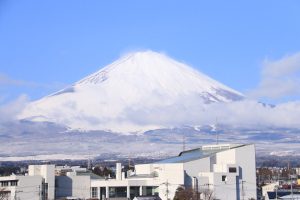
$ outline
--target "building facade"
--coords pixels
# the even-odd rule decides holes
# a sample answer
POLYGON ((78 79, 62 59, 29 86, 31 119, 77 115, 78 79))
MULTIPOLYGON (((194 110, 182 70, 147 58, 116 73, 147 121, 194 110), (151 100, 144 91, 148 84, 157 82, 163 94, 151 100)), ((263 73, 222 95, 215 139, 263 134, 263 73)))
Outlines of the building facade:
MULTIPOLYGON (((235 145, 225 144, 219 145, 203 146, 199 148, 188 151, 182 152, 177 156, 153 163, 147 164, 140 164, 135 166, 135 171, 122 172, 121 164, 117 162, 116 169, 116 179, 107 179, 80 173, 71 173, 67 175, 69 180, 78 188, 74 190, 68 195, 83 198, 90 192, 90 197, 101 200, 119 198, 128 199, 132 199, 137 196, 152 196, 157 195, 163 200, 173 199, 178 188, 181 187, 190 188, 198 194, 200 199, 205 199, 209 195, 215 199, 230 200, 256 199, 256 177, 255 154, 255 149, 254 145, 235 145), (78 186, 83 182, 90 186, 90 191, 88 191, 88 187, 78 186)), ((66 178, 57 177, 57 184, 61 185, 66 185, 66 178)), ((60 192, 56 196, 61 199, 64 196, 59 196, 60 192)))
POLYGON ((55 198, 55 190, 54 179, 55 181, 54 171, 55 165, 30 165, 28 170, 28 174, 24 176, 22 175, 13 175, 4 177, 0 177, 0 195, 3 200, 45 200, 49 199, 50 200, 55 198))
POLYGON ((246 145, 228 144, 212 145, 203 146, 199 148, 182 152, 177 156, 166 159, 153 163, 136 165, 134 171, 122 172, 122 167, 120 163, 116 163, 116 178, 108 178, 100 177, 82 168, 74 168, 56 167, 53 165, 33 165, 29 166, 29 172, 27 176, 18 176, 0 177, 0 189, 3 188, 9 193, 9 199, 29 200, 27 199, 36 200, 45 199, 49 200, 58 199, 96 199, 100 200, 109 199, 133 199, 139 196, 158 196, 163 200, 173 199, 178 188, 190 189, 198 195, 199 199, 205 199, 209 196, 214 197, 211 199, 232 200, 256 199, 256 177, 255 154, 255 148, 253 144, 246 145))

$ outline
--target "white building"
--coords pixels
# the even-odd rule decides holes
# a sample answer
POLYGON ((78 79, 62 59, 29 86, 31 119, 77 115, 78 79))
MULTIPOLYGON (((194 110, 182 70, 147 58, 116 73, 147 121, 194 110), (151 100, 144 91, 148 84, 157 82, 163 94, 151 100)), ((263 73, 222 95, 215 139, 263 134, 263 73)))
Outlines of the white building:
POLYGON ((0 177, 0 190, 2 194, 0 194, 5 200, 45 200, 43 199, 54 200, 54 194, 55 190, 54 183, 55 178, 54 175, 54 171, 55 165, 30 165, 29 168, 28 175, 23 176, 15 175, 8 176, 4 177, 0 177))
POLYGON ((237 145, 223 144, 217 145, 203 146, 199 148, 182 152, 177 156, 153 163, 136 165, 134 171, 122 172, 122 166, 118 162, 116 166, 116 178, 114 179, 100 177, 91 173, 87 170, 80 168, 75 168, 57 167, 55 170, 53 165, 39 165, 29 166, 29 174, 26 176, 18 176, 0 177, 0 182, 3 188, 9 193, 10 199, 29 200, 52 199, 88 199, 90 198, 102 200, 107 199, 132 199, 138 196, 158 196, 163 200, 173 199, 176 191, 180 187, 191 188, 204 199, 209 195, 215 196, 214 199, 231 200, 238 200, 256 198, 256 178, 255 155, 255 148, 253 144, 247 145, 237 145))
MULTIPOLYGON (((98 178, 102 178, 89 172, 86 168, 75 167, 72 167, 68 168, 73 170, 71 172, 69 170, 65 175, 61 176, 57 176, 55 177, 56 181, 56 198, 59 199, 64 199, 65 197, 77 199, 77 198, 84 199, 88 198, 92 195, 90 194, 91 188, 91 181, 94 176, 98 178)), ((66 169, 65 167, 63 171, 66 169)))
POLYGON ((136 165, 134 172, 127 172, 127 176, 121 170, 121 165, 119 162, 116 167, 116 179, 106 179, 92 175, 76 172, 67 174, 67 177, 56 177, 57 189, 57 198, 69 196, 81 198, 96 198, 102 200, 109 198, 128 198, 132 199, 137 196, 147 196, 158 195, 162 200, 173 199, 176 191, 178 187, 183 186, 186 188, 192 188, 201 194, 201 199, 205 199, 206 195, 212 194, 216 199, 229 200, 236 200, 256 198, 256 178, 255 155, 255 149, 254 145, 235 145, 225 144, 217 145, 203 146, 199 148, 188 151, 182 152, 177 156, 154 163, 136 165), (59 191, 61 185, 68 189, 63 192, 59 191))

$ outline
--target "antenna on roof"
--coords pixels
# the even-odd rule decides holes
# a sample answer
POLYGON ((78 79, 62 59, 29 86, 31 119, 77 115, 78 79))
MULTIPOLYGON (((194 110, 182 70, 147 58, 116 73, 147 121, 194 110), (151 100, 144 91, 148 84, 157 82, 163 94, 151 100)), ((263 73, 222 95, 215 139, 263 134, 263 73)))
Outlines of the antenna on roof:
POLYGON ((219 142, 219 138, 218 125, 218 118, 216 118, 215 123, 213 127, 213 131, 215 132, 216 138, 216 143, 218 146, 219 142))
POLYGON ((186 147, 186 140, 185 133, 183 133, 182 144, 182 151, 185 151, 186 147))
POLYGON ((89 156, 88 158, 87 165, 87 169, 91 170, 92 169, 91 164, 91 160, 89 156))

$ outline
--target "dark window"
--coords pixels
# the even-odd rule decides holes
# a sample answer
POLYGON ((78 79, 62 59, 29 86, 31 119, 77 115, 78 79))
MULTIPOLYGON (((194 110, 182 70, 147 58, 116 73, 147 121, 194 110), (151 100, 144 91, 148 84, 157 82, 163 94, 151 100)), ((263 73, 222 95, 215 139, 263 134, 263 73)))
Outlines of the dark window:
POLYGON ((106 194, 106 188, 104 187, 100 187, 100 200, 103 200, 107 198, 105 198, 106 194))
POLYGON ((10 184, 12 186, 17 186, 18 181, 16 180, 12 180, 10 184))
POLYGON ((222 175, 222 180, 223 182, 227 181, 227 179, 226 175, 222 175))
POLYGON ((1 186, 4 187, 9 185, 9 181, 1 181, 1 186))
POLYGON ((97 187, 92 187, 92 198, 94 198, 98 197, 98 192, 97 187))
POLYGON ((127 187, 109 187, 109 197, 112 198, 125 197, 126 199, 127 195, 127 187))
POLYGON ((237 171, 235 167, 229 167, 229 173, 236 173, 237 171))

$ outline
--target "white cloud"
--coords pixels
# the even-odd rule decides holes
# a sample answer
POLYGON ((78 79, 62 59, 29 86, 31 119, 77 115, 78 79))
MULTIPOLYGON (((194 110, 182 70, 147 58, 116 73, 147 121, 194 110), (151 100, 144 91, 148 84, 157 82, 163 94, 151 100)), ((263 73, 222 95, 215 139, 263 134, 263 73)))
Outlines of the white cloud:
POLYGON ((208 116, 212 121, 212 117, 218 117, 221 123, 237 126, 253 128, 265 127, 284 128, 300 128, 299 120, 300 116, 300 101, 284 103, 280 104, 275 107, 267 106, 262 104, 255 101, 245 100, 246 101, 235 102, 223 104, 218 104, 209 106, 207 110, 208 116))
POLYGON ((14 79, 2 73, 0 73, 0 86, 11 86, 22 87, 37 88, 41 88, 49 90, 57 90, 66 87, 66 84, 58 82, 46 83, 37 83, 32 81, 28 81, 22 80, 14 79))
POLYGON ((249 93, 249 95, 255 98, 263 98, 278 99, 288 97, 296 97, 300 95, 300 52, 290 55, 286 56, 278 60, 271 60, 267 59, 263 62, 263 66, 261 76, 261 80, 257 88, 249 93))
POLYGON ((274 107, 262 104, 254 100, 246 100, 228 103, 223 103, 203 104, 198 98, 190 98, 189 101, 178 100, 171 105, 152 108, 153 109, 135 108, 127 109, 124 113, 123 120, 129 120, 131 123, 139 125, 154 125, 164 127, 175 127, 187 125, 199 125, 214 124, 217 117, 219 123, 236 127, 255 128, 264 128, 268 127, 279 128, 300 128, 299 120, 300 118, 300 101, 291 102, 280 104, 274 107), (188 101, 188 104, 183 103, 188 101))
POLYGON ((0 123, 7 122, 11 121, 16 120, 17 115, 23 110, 29 101, 28 97, 25 95, 21 95, 16 99, 10 102, 0 106, 0 123))

